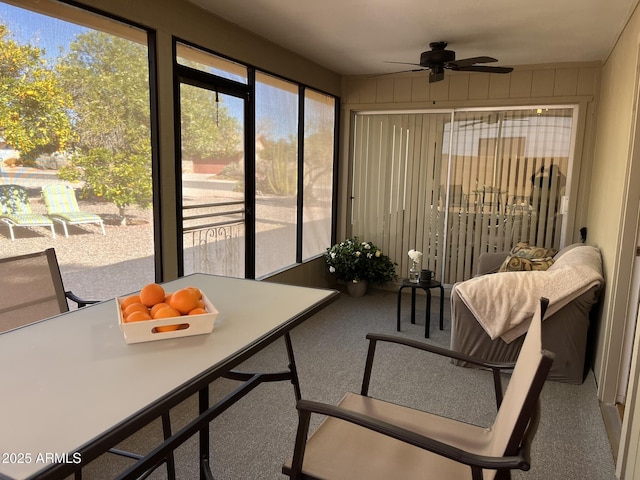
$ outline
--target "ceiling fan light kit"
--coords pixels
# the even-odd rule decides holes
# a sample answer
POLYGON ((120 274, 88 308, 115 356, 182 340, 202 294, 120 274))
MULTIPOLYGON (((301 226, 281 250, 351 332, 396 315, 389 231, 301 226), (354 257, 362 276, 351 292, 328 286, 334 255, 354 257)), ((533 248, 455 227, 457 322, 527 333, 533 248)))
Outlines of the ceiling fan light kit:
POLYGON ((444 67, 439 65, 435 65, 435 66, 429 68, 429 83, 433 83, 441 81, 444 79, 444 67))

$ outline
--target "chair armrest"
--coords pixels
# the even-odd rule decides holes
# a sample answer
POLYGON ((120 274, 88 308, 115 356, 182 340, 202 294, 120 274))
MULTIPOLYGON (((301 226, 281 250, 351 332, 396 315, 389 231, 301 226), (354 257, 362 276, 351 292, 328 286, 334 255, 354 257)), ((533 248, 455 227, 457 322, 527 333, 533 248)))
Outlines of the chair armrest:
POLYGON ((474 454, 406 429, 357 412, 336 406, 308 400, 301 400, 296 403, 299 414, 299 423, 291 470, 291 478, 299 478, 302 466, 311 413, 329 416, 352 423, 398 440, 432 452, 436 454, 470 466, 477 469, 491 469, 495 470, 510 469, 527 470, 531 467, 527 457, 521 454, 512 456, 494 457, 474 454))
POLYGON ((516 362, 489 362, 483 359, 448 349, 423 342, 407 338, 384 334, 369 333, 365 337, 370 340, 399 344, 440 355, 474 364, 489 369, 509 370, 514 368, 516 362))
POLYGON ((100 302, 97 300, 90 300, 82 299, 77 296, 70 291, 65 291, 65 296, 72 301, 77 304, 79 308, 81 308, 87 305, 94 304, 100 302))
POLYGON ((496 273, 504 261, 509 255, 508 251, 503 252, 487 252, 483 253, 478 257, 475 276, 479 276, 491 273, 496 273))
POLYGON ((365 336, 370 341, 361 391, 361 395, 368 395, 368 392, 376 346, 378 342, 384 342, 397 344, 466 362, 491 370, 493 375, 494 387, 496 398, 497 407, 499 410, 503 397, 502 381, 500 375, 502 371, 511 370, 516 366, 514 362, 502 363, 504 362, 488 362, 482 359, 459 352, 440 347, 420 341, 386 334, 378 334, 370 333, 365 336))

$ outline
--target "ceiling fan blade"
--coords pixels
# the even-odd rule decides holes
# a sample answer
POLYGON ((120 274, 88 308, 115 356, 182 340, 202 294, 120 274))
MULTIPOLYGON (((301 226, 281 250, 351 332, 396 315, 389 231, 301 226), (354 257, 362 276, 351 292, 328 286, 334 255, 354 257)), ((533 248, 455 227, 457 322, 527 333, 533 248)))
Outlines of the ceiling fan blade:
POLYGON ((393 61, 384 61, 383 63, 397 64, 406 65, 411 65, 420 67, 424 68, 428 68, 418 63, 401 62, 393 61))
POLYGON ((426 68, 420 68, 416 69, 412 69, 400 71, 391 72, 372 75, 367 78, 374 78, 382 76, 398 74, 404 73, 415 72, 421 72, 419 71, 429 70, 426 68))
POLYGON ((456 67, 470 66, 474 64, 481 63, 488 63, 497 62, 498 60, 494 58, 486 56, 480 56, 478 57, 474 57, 462 59, 455 60, 447 62, 447 66, 456 67))
POLYGON ((451 70, 458 71, 470 71, 490 73, 495 73, 504 74, 509 73, 513 71, 513 67, 503 67, 481 66, 475 66, 468 66, 457 68, 451 68, 451 70))

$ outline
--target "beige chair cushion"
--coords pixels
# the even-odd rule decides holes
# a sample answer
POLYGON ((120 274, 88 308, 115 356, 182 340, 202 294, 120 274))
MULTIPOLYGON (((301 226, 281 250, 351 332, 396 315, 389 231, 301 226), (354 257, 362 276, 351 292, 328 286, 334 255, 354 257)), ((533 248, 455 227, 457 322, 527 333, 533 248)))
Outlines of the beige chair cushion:
MULTIPOLYGON (((467 466, 347 422, 329 417, 321 425, 308 442, 304 460, 303 473, 325 479, 349 479, 386 480, 400 478, 404 480, 429 478, 438 479, 471 478, 471 469, 467 466)), ((488 454, 491 433, 489 429, 459 422, 424 412, 348 392, 338 406, 376 418, 474 453, 488 454)), ((495 473, 488 470, 485 474, 485 479, 493 478, 495 473)))

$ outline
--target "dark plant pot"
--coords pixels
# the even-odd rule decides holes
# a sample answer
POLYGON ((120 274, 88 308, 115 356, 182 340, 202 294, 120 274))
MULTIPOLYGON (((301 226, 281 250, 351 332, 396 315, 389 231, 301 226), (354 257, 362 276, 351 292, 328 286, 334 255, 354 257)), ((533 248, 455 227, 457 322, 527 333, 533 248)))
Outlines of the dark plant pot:
POLYGON ((347 281, 347 290, 350 296, 355 297, 361 297, 365 295, 368 287, 368 281, 359 281, 354 283, 353 281, 347 281))

